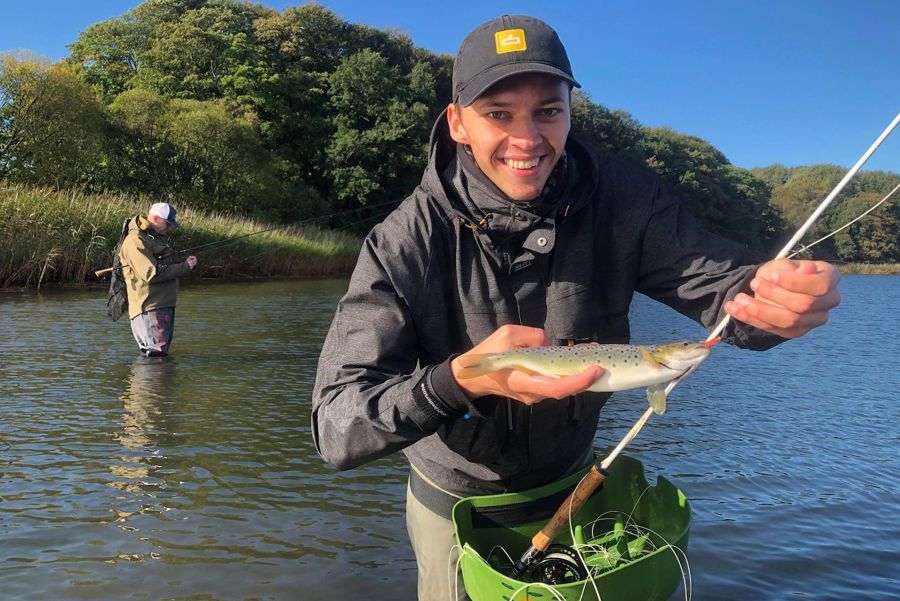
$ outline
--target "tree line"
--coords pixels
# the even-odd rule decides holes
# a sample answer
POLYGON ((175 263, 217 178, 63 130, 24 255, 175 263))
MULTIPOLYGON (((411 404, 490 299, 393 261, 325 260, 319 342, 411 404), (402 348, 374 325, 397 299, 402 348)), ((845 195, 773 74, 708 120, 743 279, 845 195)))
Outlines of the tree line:
MULTIPOLYGON (((403 199, 419 182, 427 157, 430 126, 449 100, 453 58, 416 47, 407 35, 344 21, 317 3, 278 10, 235 0, 148 0, 122 16, 89 26, 70 47, 70 56, 55 64, 24 54, 0 58, 0 179, 12 182, 167 199, 201 209, 287 223, 340 212, 331 225, 365 229, 384 214, 386 204, 403 199)), ((770 255, 844 174, 837 166, 738 168, 708 142, 669 129, 644 127, 626 112, 607 109, 577 89, 573 98, 573 127, 601 152, 616 154, 655 171, 707 227, 770 255)), ((892 202, 817 249, 817 256, 849 261, 898 262, 898 208, 892 202)), ((862 173, 819 227, 836 227, 878 200, 900 180, 894 173, 862 173)))

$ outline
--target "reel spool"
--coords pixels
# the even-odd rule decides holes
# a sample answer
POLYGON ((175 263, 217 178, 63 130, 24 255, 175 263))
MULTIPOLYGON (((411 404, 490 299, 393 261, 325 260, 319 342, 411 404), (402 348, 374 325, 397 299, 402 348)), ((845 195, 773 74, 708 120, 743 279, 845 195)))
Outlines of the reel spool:
POLYGON ((529 573, 532 582, 539 582, 550 585, 566 584, 585 580, 588 575, 575 550, 567 545, 557 544, 552 544, 547 549, 543 557, 532 566, 529 573))

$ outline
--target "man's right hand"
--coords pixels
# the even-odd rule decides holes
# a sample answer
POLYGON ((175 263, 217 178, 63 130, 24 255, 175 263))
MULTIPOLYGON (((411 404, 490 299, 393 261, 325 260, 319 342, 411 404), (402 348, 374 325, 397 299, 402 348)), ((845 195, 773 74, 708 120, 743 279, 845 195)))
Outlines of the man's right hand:
MULTIPOLYGON (((473 378, 459 379, 458 374, 461 368, 457 357, 450 364, 451 371, 461 390, 472 400, 483 396, 496 395, 512 398, 529 405, 534 404, 548 398, 560 399, 585 391, 604 371, 598 366, 591 366, 579 374, 559 378, 540 375, 531 375, 512 369, 504 369, 473 378)), ((465 355, 497 353, 520 348, 547 346, 552 344, 542 329, 518 325, 503 325, 465 355)))
POLYGON ((197 264, 198 262, 196 256, 188 256, 185 261, 188 265, 191 270, 193 270, 197 264))

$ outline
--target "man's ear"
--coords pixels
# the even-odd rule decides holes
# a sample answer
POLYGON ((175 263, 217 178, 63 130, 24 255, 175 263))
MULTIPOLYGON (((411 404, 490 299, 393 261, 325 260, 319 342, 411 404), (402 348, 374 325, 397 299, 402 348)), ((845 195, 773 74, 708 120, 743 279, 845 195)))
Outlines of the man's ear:
POLYGON ((462 123, 461 118, 462 107, 461 107, 455 103, 450 103, 447 108, 447 117, 450 135, 455 142, 462 144, 469 144, 468 137, 462 123))

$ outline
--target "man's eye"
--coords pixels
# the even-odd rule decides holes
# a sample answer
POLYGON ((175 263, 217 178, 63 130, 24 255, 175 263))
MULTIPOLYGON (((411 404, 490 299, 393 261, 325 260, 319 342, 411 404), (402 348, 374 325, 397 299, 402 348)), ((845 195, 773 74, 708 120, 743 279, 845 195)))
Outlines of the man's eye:
POLYGON ((557 115, 562 111, 558 108, 546 108, 541 110, 542 116, 547 117, 553 117, 557 115))
POLYGON ((490 119, 500 120, 505 118, 505 112, 501 111, 492 111, 488 113, 487 114, 490 119))

